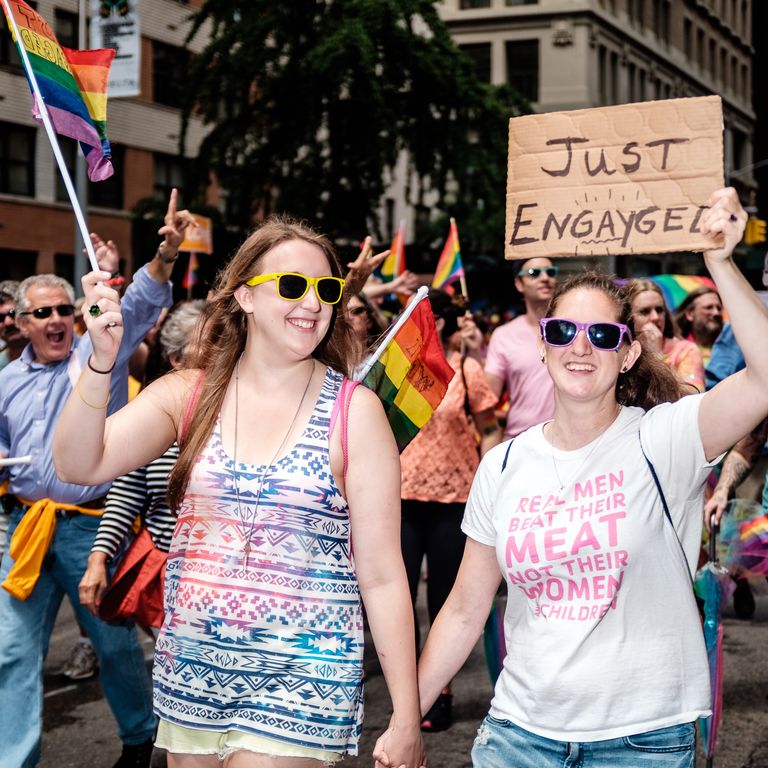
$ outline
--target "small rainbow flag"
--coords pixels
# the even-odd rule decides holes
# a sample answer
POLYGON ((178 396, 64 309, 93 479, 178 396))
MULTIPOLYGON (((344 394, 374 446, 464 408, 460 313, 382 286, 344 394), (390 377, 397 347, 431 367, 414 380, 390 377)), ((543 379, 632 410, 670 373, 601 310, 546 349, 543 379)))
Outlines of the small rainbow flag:
POLYGON ((189 291, 199 282, 199 274, 198 276, 199 264, 198 257, 196 252, 191 252, 186 272, 182 281, 182 287, 189 291))
POLYGON ((390 247, 390 252, 381 267, 381 275, 385 282, 391 281, 405 271, 405 221, 401 220, 390 247))
POLYGON ((709 277, 677 274, 671 275, 656 275, 649 278, 657 284, 662 290, 666 304, 670 311, 674 311, 689 293, 703 286, 706 286, 716 291, 717 290, 713 281, 709 277))
POLYGON ((447 361, 435 327, 434 316, 423 288, 362 370, 362 383, 377 394, 382 402, 399 448, 401 452, 430 418, 444 397, 454 371, 447 361))
POLYGON ((438 262, 432 284, 433 288, 440 289, 464 277, 463 267, 457 227, 455 219, 451 218, 449 234, 438 262))
MULTIPOLYGON (((60 46, 53 31, 46 21, 23 0, 2 0, 9 29, 14 33, 9 13, 18 27, 20 37, 40 92, 34 96, 33 113, 39 120, 38 98, 42 99, 57 133, 79 141, 87 161, 89 178, 93 181, 100 181, 112 176, 111 151, 106 135, 107 89, 110 67, 115 54, 113 48, 88 51, 76 51, 60 46)), ((34 95, 35 90, 25 62, 25 72, 34 95)))

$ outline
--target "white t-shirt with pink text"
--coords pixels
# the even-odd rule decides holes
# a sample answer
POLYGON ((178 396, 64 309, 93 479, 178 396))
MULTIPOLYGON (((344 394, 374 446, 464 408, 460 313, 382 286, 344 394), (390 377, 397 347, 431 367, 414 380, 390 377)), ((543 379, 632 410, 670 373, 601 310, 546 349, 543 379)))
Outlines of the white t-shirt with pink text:
POLYGON ((621 737, 695 720, 710 712, 710 685, 701 625, 691 583, 700 545, 704 483, 711 466, 704 455, 698 428, 698 410, 702 396, 690 396, 644 413, 640 408, 624 407, 613 425, 595 441, 576 451, 557 451, 544 439, 541 424, 514 439, 505 471, 501 469, 508 442, 494 448, 481 462, 470 493, 462 528, 470 538, 494 548, 509 590, 504 624, 507 654, 491 705, 491 715, 548 738, 564 741, 593 741, 621 737), (678 535, 667 518, 641 448, 641 442, 658 475, 678 535))

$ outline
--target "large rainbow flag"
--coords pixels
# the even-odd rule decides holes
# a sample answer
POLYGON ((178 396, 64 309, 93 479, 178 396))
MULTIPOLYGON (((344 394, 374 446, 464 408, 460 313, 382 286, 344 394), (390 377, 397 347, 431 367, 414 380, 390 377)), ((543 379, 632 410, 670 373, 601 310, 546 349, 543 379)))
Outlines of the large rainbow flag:
POLYGON ((669 275, 664 274, 649 277, 653 281, 661 288, 666 304, 670 311, 674 311, 688 294, 694 290, 703 286, 709 287, 713 290, 717 290, 715 285, 711 278, 702 276, 675 274, 669 275))
MULTIPOLYGON (((73 50, 60 46, 53 31, 44 18, 22 0, 3 0, 3 6, 9 28, 13 35, 13 27, 8 14, 13 17, 42 98, 56 132, 79 141, 87 162, 89 178, 93 181, 100 181, 112 176, 111 151, 106 134, 107 90, 110 67, 115 54, 113 49, 82 51, 73 50)), ((40 120, 39 110, 31 75, 25 66, 25 70, 33 95, 33 114, 40 120)))
POLYGON ((405 271, 405 221, 402 219, 392 241, 389 254, 382 265, 380 271, 382 277, 387 283, 397 277, 405 271))
POLYGON ((454 218, 450 218, 449 234, 438 262, 432 284, 433 288, 440 289, 464 277, 464 273, 461 255, 457 226, 454 218))
POLYGON ((422 291, 407 309, 408 314, 401 319, 382 343, 383 351, 378 350, 373 354, 374 361, 363 369, 362 383, 377 394, 382 402, 399 448, 401 452, 430 418, 444 397, 454 371, 447 361, 438 337, 430 304, 426 297, 426 288, 422 291))

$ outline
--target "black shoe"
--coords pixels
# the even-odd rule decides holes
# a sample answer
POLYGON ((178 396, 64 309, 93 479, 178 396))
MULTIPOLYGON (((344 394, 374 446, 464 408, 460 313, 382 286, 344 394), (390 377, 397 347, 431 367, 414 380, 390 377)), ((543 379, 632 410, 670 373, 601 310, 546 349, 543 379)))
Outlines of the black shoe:
POLYGON ((741 619, 748 620, 753 616, 756 607, 754 597, 748 581, 745 579, 735 579, 736 587, 733 596, 733 605, 736 616, 741 619))
POLYGON ((441 693, 434 704, 425 716, 421 723, 421 730, 425 732, 437 732, 446 730, 452 726, 452 694, 441 693))
POLYGON ((153 749, 153 741, 150 739, 142 743, 133 745, 123 744, 121 756, 113 766, 113 768, 149 768, 153 749))

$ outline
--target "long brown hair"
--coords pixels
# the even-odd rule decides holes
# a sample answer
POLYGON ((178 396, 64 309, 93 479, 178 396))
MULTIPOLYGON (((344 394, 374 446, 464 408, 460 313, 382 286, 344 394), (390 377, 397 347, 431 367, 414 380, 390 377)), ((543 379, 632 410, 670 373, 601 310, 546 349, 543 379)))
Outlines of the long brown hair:
MULTIPOLYGON (((643 348, 635 363, 627 372, 619 374, 615 390, 615 396, 618 403, 630 406, 638 406, 647 410, 661 403, 677 401, 681 396, 680 384, 671 369, 655 355, 643 348)), ((617 285, 612 277, 594 270, 577 273, 558 285, 544 317, 555 317, 558 302, 568 293, 577 289, 599 290, 608 297, 616 307, 617 321, 629 326, 632 312, 627 290, 617 285)))
MULTIPOLYGON (((201 319, 200 343, 188 367, 201 369, 202 380, 191 419, 182 436, 179 457, 169 478, 168 497, 171 508, 178 509, 186 489, 193 465, 210 437, 223 402, 234 368, 245 347, 247 331, 247 318, 234 295, 237 289, 249 279, 260 272, 260 262, 269 251, 283 242, 300 240, 319 247, 327 258, 332 276, 342 277, 342 269, 330 240, 316 232, 304 223, 286 216, 272 216, 246 239, 227 265, 219 273, 213 295, 206 306, 201 319)), ((353 361, 353 344, 349 326, 338 303, 333 310, 328 332, 312 354, 316 360, 346 375, 350 372, 353 361)))
MULTIPOLYGON (((643 278, 635 278, 628 281, 624 287, 624 291, 626 295, 631 307, 637 297, 642 293, 650 291, 655 293, 660 297, 664 313, 664 326, 662 332, 664 338, 669 339, 673 338, 675 334, 675 327, 670 313, 666 305, 664 295, 658 284, 651 280, 643 278)), ((629 326, 632 330, 633 334, 636 334, 635 317, 633 312, 631 319, 629 326)))

